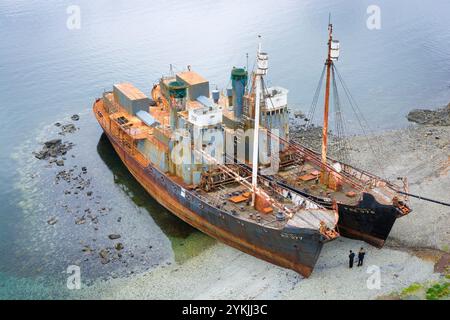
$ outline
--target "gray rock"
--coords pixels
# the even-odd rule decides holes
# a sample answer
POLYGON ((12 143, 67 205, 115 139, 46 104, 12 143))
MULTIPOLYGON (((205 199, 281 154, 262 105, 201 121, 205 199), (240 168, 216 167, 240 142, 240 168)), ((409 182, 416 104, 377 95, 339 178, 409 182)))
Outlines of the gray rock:
POLYGON ((61 139, 54 139, 47 141, 44 143, 45 147, 50 148, 56 147, 60 145, 61 145, 62 141, 61 139))
POLYGON ((109 255, 109 254, 108 250, 104 249, 102 249, 99 253, 100 259, 101 257, 101 262, 102 264, 106 264, 110 262, 109 255))
POLYGON ((111 234, 107 237, 109 237, 109 239, 113 240, 121 238, 121 235, 117 234, 111 234))
POLYGON ((42 160, 46 160, 50 158, 55 158, 59 156, 65 155, 73 146, 73 144, 71 143, 62 143, 61 139, 54 139, 45 142, 43 147, 40 151, 34 152, 33 153, 34 156, 38 159, 42 160))
POLYGON ((90 246, 87 245, 83 247, 82 251, 87 253, 91 253, 92 252, 92 248, 91 250, 90 246))
POLYGON ((84 217, 76 219, 75 224, 80 225, 85 223, 86 221, 84 217))
POLYGON ((49 225, 53 225, 57 223, 58 221, 58 219, 54 217, 50 218, 47 222, 49 225))
POLYGON ((423 125, 449 126, 450 126, 450 104, 445 107, 440 108, 435 110, 423 109, 415 109, 409 112, 407 116, 408 121, 417 123, 423 125))
POLYGON ((61 135, 65 135, 67 133, 72 133, 76 131, 77 130, 74 124, 66 124, 61 127, 61 131, 60 133, 61 135))

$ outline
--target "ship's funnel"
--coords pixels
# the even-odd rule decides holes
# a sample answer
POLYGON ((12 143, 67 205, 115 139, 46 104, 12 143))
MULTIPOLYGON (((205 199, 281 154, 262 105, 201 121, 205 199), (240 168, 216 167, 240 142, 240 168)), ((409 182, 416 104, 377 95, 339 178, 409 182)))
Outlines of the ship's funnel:
POLYGON ((220 91, 216 89, 217 90, 213 90, 212 93, 212 97, 215 104, 216 102, 216 105, 219 101, 220 95, 220 91))
POLYGON ((243 100, 248 75, 246 70, 242 68, 233 68, 231 73, 232 87, 234 114, 235 118, 241 118, 243 111, 243 100))
POLYGON ((187 93, 186 86, 182 83, 177 81, 173 81, 169 83, 168 88, 170 100, 170 125, 172 129, 176 129, 177 117, 177 112, 185 110, 186 98, 187 93))

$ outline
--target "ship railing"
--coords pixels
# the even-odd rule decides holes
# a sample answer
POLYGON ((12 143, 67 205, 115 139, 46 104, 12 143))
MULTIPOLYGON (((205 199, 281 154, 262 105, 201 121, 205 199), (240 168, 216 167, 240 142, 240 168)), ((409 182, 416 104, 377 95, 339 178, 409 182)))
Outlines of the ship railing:
POLYGON ((349 175, 359 180, 364 181, 372 188, 377 187, 385 187, 396 193, 399 191, 400 187, 384 179, 366 171, 359 169, 347 164, 339 162, 343 169, 342 171, 347 175, 349 175))
MULTIPOLYGON (((342 162, 333 159, 327 156, 328 162, 325 169, 335 172, 342 176, 346 182, 351 184, 355 188, 361 191, 377 187, 385 187, 397 194, 400 188, 392 183, 385 180, 375 175, 342 162), (342 170, 338 171, 333 165, 333 163, 340 163, 342 170)), ((320 156, 318 153, 306 147, 295 142, 285 140, 275 135, 268 130, 269 134, 292 147, 315 165, 319 166, 323 166, 320 156)))
POLYGON ((274 134, 268 130, 269 135, 274 138, 280 141, 293 149, 297 152, 301 154, 305 159, 309 161, 313 164, 319 167, 324 167, 329 172, 334 172, 340 175, 348 183, 354 188, 362 191, 368 186, 361 184, 358 180, 354 178, 337 171, 331 163, 323 164, 320 158, 317 153, 310 149, 304 146, 297 143, 288 141, 274 134))

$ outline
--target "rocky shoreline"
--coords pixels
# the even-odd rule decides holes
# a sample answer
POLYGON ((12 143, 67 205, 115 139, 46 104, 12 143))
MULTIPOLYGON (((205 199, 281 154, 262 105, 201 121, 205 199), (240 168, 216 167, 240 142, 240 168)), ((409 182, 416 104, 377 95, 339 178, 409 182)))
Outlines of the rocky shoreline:
POLYGON ((427 109, 415 109, 409 112, 407 116, 408 121, 416 123, 423 125, 444 126, 450 126, 450 103, 446 106, 444 106, 435 110, 427 109))

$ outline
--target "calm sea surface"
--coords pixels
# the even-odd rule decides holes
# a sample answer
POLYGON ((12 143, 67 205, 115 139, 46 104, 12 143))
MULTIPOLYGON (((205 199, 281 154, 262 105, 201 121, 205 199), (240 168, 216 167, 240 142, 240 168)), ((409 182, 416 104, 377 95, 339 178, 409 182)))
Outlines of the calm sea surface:
MULTIPOLYGON (((0 4, 0 233, 0 297, 70 297, 65 281, 67 265, 81 265, 83 276, 91 280, 115 274, 120 277, 132 270, 138 272, 163 264, 180 263, 212 244, 212 240, 175 219, 147 195, 123 168, 88 111, 94 99, 117 82, 130 81, 147 93, 155 81, 173 65, 176 72, 189 65, 223 90, 228 84, 230 67, 245 66, 247 52, 252 66, 259 33, 263 36, 263 48, 270 56, 269 84, 284 86, 290 90, 289 100, 294 108, 307 112, 323 66, 326 49, 328 14, 332 13, 335 37, 341 41, 341 57, 336 65, 374 131, 406 126, 405 115, 411 108, 425 106, 437 107, 448 103, 450 96, 450 30, 448 20, 450 5, 449 0, 419 1, 383 1, 229 0, 155 1, 133 0, 60 1, 2 0, 0 4), (54 177, 60 169, 33 158, 31 152, 40 148, 39 143, 58 136, 59 129, 53 125, 57 121, 69 123, 73 113, 81 114, 77 132, 62 138, 77 144, 71 152, 76 157, 66 160, 66 169, 86 166, 96 200, 87 200, 80 195, 65 196, 63 186, 55 184, 54 177), (121 233, 125 250, 122 258, 105 265, 99 264, 97 251, 112 245, 108 233, 121 233), (381 30, 369 30, 366 25, 368 5, 377 4, 381 11, 381 30), (66 27, 69 5, 78 5, 81 11, 81 29, 72 30, 66 27), (80 225, 73 223, 88 208, 97 213, 99 222, 80 225), (58 217, 58 223, 51 227, 45 222, 52 217, 58 217), (82 250, 87 244, 94 252, 89 254, 82 250)), ((350 124, 355 122, 352 112, 344 107, 345 118, 350 124)))

